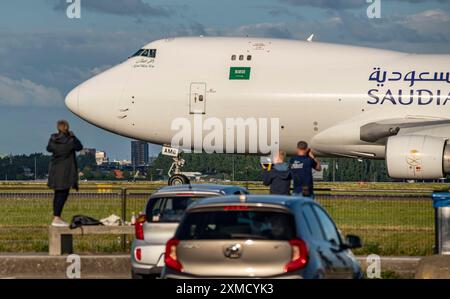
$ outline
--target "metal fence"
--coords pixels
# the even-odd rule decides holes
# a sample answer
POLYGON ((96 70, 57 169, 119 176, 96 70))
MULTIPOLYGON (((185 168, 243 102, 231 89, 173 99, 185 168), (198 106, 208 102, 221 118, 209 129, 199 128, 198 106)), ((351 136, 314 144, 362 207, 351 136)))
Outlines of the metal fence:
MULTIPOLYGON (((0 252, 39 252, 48 250, 48 227, 52 218, 53 192, 0 192, 0 252)), ((68 221, 75 215, 87 215, 99 219, 115 214, 129 223, 133 214, 137 215, 144 210, 147 201, 153 190, 148 190, 136 192, 125 189, 94 189, 71 193, 63 211, 63 217, 68 221)), ((124 252, 128 250, 131 238, 127 238, 124 240, 122 236, 74 236, 74 246, 76 251, 83 252, 124 252)))
MULTIPOLYGON (((433 253, 434 237, 434 213, 430 199, 425 196, 399 196, 325 195, 318 194, 317 201, 324 206, 336 222, 343 234, 355 234, 361 236, 365 246, 354 253, 360 254, 376 253, 382 255, 427 255, 433 253)), ((52 217, 52 205, 53 193, 43 190, 6 191, 0 191, 0 252, 43 252, 48 250, 48 226, 52 217)), ((112 188, 94 188, 71 193, 63 213, 65 219, 70 220, 73 215, 81 214, 100 219, 114 214, 129 222, 133 213, 136 215, 145 210, 146 203, 153 190, 147 190, 112 188)), ((128 251, 132 236, 125 239, 121 236, 74 236, 74 243, 75 251, 94 253, 99 252, 112 253, 128 251)), ((251 193, 267 193, 267 188, 250 188, 251 193)))

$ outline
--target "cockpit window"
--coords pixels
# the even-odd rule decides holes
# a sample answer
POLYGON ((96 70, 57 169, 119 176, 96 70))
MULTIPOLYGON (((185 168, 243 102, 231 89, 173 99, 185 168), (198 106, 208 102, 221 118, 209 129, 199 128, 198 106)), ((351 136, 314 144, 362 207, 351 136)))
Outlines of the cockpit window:
POLYGON ((134 54, 130 57, 142 56, 141 55, 144 51, 144 49, 141 49, 139 50, 134 54))
POLYGON ((156 49, 140 49, 133 55, 130 57, 135 57, 140 56, 154 58, 156 57, 156 49))
POLYGON ((158 50, 154 49, 149 49, 147 55, 147 57, 155 58, 156 56, 156 51, 158 50))

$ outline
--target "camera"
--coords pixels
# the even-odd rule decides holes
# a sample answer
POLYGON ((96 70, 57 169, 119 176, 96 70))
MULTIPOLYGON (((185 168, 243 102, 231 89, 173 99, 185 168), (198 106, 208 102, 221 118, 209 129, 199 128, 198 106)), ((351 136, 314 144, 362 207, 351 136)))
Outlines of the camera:
POLYGON ((272 166, 273 162, 271 157, 261 157, 260 160, 261 167, 264 169, 270 170, 272 166))

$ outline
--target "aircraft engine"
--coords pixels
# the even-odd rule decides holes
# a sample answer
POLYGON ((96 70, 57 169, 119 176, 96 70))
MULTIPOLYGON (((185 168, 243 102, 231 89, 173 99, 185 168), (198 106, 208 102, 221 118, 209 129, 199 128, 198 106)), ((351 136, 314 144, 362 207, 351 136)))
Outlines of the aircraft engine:
POLYGON ((445 177, 445 175, 450 173, 450 146, 445 138, 416 135, 404 135, 402 136, 395 136, 389 137, 386 146, 386 163, 389 176, 393 178, 402 179, 437 179, 445 177))

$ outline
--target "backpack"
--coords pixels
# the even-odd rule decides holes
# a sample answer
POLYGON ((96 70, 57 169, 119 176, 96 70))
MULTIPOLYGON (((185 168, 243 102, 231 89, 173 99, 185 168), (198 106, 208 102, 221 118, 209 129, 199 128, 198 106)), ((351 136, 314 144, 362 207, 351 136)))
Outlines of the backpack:
POLYGON ((103 225, 100 221, 91 217, 82 215, 76 215, 72 217, 72 220, 70 225, 70 229, 73 229, 84 226, 88 226, 103 225))

